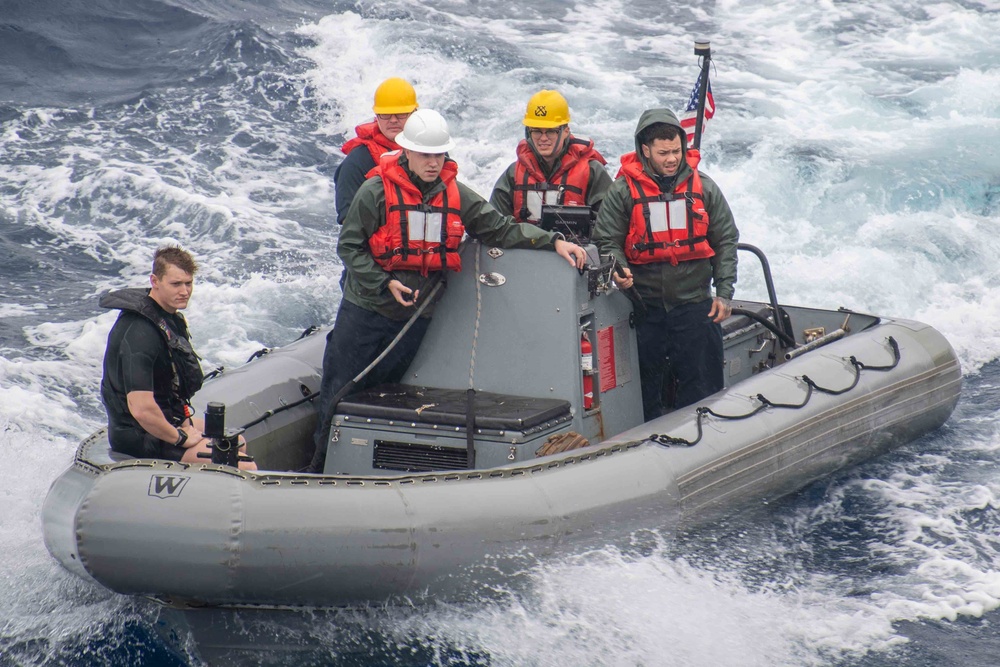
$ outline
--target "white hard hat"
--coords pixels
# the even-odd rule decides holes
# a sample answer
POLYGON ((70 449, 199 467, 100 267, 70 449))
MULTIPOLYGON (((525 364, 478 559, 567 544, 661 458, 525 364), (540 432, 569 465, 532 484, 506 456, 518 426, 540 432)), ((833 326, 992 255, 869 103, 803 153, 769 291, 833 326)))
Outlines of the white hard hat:
POLYGON ((450 136, 447 123, 439 113, 430 109, 418 109, 411 114, 407 120, 402 131, 395 138, 395 142, 402 148, 422 153, 437 154, 445 153, 453 149, 455 145, 450 136))

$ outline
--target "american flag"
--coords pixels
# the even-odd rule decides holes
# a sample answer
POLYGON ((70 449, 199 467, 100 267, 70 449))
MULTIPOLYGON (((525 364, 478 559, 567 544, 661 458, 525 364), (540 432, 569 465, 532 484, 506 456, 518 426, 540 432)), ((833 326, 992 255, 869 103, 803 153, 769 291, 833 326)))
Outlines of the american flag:
MULTIPOLYGON (((697 116, 697 110, 700 91, 701 77, 698 77, 689 98, 686 108, 681 116, 680 123, 685 130, 687 135, 687 142, 689 146, 693 143, 697 116)), ((714 116, 715 110, 715 105, 710 82, 709 83, 706 99, 704 118, 705 123, 714 116)))

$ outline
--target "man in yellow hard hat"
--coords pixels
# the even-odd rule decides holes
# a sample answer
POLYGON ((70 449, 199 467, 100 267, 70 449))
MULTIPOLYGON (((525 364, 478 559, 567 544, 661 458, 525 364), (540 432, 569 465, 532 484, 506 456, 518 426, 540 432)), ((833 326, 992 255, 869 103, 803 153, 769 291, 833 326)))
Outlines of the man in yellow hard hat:
POLYGON ((517 146, 517 158, 498 179, 489 202, 501 213, 514 216, 519 222, 540 223, 542 204, 589 206, 596 211, 612 180, 604 168, 606 161, 589 139, 574 137, 569 129, 570 115, 567 100, 557 91, 543 90, 529 98, 524 117, 525 137, 517 146))
POLYGON ((374 120, 355 127, 356 137, 346 142, 341 149, 346 156, 335 172, 334 179, 336 190, 335 198, 338 224, 342 224, 357 190, 366 179, 366 174, 377 165, 381 154, 400 149, 394 139, 402 130, 410 114, 418 108, 416 93, 412 85, 403 79, 395 77, 384 80, 375 90, 373 110, 376 115, 374 120))

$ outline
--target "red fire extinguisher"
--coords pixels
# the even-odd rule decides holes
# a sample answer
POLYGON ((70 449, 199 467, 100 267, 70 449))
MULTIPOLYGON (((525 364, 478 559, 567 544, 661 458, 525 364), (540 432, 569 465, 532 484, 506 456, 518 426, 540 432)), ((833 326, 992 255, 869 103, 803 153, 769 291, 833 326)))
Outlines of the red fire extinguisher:
POLYGON ((581 331, 581 360, 583 388, 583 406, 586 411, 593 407, 594 400, 593 385, 593 361, 592 346, 585 331, 581 331))

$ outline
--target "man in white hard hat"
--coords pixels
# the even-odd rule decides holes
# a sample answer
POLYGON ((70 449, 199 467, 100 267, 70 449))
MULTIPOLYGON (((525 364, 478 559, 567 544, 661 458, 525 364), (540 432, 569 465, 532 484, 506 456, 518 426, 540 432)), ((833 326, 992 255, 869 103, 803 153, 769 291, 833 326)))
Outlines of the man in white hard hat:
MULTIPOLYGON (((507 248, 532 248, 554 250, 574 268, 583 268, 586 257, 584 249, 536 226, 519 224, 511 217, 501 215, 475 191, 456 180, 457 164, 446 155, 454 146, 445 119, 435 111, 421 108, 411 115, 396 140, 403 150, 383 155, 376 174, 359 188, 341 229, 337 251, 347 272, 343 297, 334 328, 327 336, 315 439, 317 449, 310 471, 322 472, 335 396, 386 349, 411 317, 431 273, 462 270, 458 248, 466 229, 487 244, 507 248)), ((354 388, 360 390, 382 383, 400 381, 416 353, 430 322, 430 304, 391 352, 354 388)))

